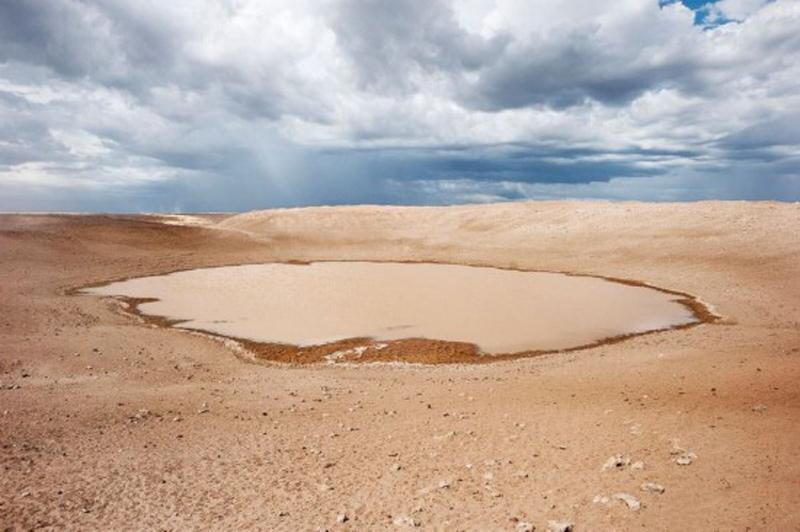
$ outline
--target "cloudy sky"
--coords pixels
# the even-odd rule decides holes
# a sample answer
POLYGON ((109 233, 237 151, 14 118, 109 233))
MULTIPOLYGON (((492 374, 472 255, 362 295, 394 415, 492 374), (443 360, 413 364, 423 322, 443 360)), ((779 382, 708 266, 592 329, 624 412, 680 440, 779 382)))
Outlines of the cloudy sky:
POLYGON ((716 2, 639 0, 1 0, 0 5, 0 210, 211 211, 319 204, 364 203, 438 204, 544 198, 687 200, 711 198, 800 200, 800 0, 720 0, 716 2))

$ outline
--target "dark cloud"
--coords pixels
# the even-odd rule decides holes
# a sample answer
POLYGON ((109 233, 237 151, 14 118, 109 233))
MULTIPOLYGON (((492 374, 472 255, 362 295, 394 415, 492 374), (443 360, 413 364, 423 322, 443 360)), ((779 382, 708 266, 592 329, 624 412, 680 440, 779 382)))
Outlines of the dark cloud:
POLYGON ((452 72, 473 71, 495 60, 508 44, 510 38, 502 34, 486 40, 460 27, 449 5, 440 0, 421 2, 414 0, 400 0, 389 2, 377 0, 345 0, 338 5, 331 18, 339 45, 346 51, 364 85, 371 88, 391 92, 398 90, 413 90, 413 70, 452 72))
POLYGON ((7 0, 0 2, 0 209, 183 210, 230 210, 307 204, 476 201, 562 196, 669 199, 763 197, 790 199, 798 197, 800 129, 800 3, 779 0, 754 11, 722 19, 729 7, 707 7, 703 20, 716 17, 714 24, 693 25, 694 15, 680 3, 609 3, 599 11, 595 0, 548 0, 475 11, 457 11, 459 4, 448 0, 339 0, 323 5, 313 0, 172 0, 7 0))

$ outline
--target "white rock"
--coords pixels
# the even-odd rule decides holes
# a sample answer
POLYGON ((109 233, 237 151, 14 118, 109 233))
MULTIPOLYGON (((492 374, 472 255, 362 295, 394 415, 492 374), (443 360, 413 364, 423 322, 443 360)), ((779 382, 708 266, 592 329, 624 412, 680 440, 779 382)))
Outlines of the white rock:
POLYGON ((632 495, 625 493, 617 493, 613 495, 614 499, 619 500, 625 503, 631 511, 636 511, 640 509, 641 505, 640 501, 632 495))
POLYGON ((450 487, 450 482, 447 480, 442 480, 438 483, 438 487, 441 489, 446 489, 450 487))
POLYGON ((532 523, 522 521, 518 522, 515 528, 516 532, 532 532, 536 529, 535 528, 532 523))
POLYGON ((633 462, 630 466, 632 470, 643 470, 644 468, 644 462, 640 461, 633 462))
POLYGON ((641 490, 648 492, 661 494, 665 492, 665 487, 659 484, 650 482, 646 482, 641 485, 641 490))
POLYGON ((684 466, 692 464, 696 456, 693 452, 685 452, 674 461, 679 465, 684 466))
POLYGON ((607 458, 609 459, 603 464, 602 469, 604 471, 621 468, 630 464, 631 461, 629 457, 619 454, 607 458))
POLYGON ((599 494, 594 497, 592 502, 595 504, 599 504, 608 505, 610 501, 609 497, 602 495, 599 494))
POLYGON ((574 526, 573 523, 564 521, 557 521, 550 520, 548 523, 548 532, 572 532, 574 526))
POLYGON ((419 522, 414 518, 408 515, 402 514, 393 519, 393 524, 396 526, 412 527, 416 527, 420 526, 419 522))
POLYGON ((336 519, 338 523, 344 523, 348 521, 349 520, 348 516, 344 513, 339 513, 341 514, 338 514, 336 519))

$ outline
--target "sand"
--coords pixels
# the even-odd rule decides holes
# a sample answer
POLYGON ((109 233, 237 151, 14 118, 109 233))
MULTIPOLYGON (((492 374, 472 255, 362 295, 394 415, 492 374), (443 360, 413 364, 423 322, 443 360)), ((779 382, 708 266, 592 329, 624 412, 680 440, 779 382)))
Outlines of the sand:
POLYGON ((371 341, 352 348, 358 354, 366 349, 385 349, 387 342, 409 338, 472 343, 483 355, 567 349, 592 344, 608 338, 674 327, 696 321, 690 309, 682 305, 675 295, 640 286, 632 286, 602 279, 545 272, 528 272, 482 267, 418 263, 377 263, 353 261, 298 264, 275 263, 189 270, 158 276, 132 279, 87 289, 85 293, 151 300, 137 306, 142 313, 179 321, 179 327, 265 343, 293 344, 304 347, 366 337, 371 341))
POLYGON ((385 529, 416 521, 422 529, 514 530, 521 520, 545 531, 549 520, 571 521, 577 530, 794 530, 800 527, 800 219, 800 205, 771 203, 656 204, 587 202, 536 202, 448 208, 320 208, 192 218, 190 225, 158 216, 0 216, 0 509, 0 522, 8 528, 127 529, 385 529), (246 362, 242 352, 221 340, 139 322, 124 313, 117 302, 71 294, 70 289, 90 284, 194 268, 278 261, 341 260, 442 262, 579 273, 637 280, 697 296, 722 317, 714 323, 638 337, 581 351, 486 364, 297 366, 246 362))

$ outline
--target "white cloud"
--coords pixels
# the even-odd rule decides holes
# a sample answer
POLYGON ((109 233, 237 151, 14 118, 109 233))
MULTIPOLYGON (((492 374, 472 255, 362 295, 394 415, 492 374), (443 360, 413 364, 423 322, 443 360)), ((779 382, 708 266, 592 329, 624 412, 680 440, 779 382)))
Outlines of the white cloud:
POLYGON ((565 0, 481 0, 366 2, 327 0, 129 2, 118 0, 89 4, 60 0, 41 2, 11 0, 0 5, 0 183, 73 184, 98 188, 194 179, 234 185, 217 190, 255 187, 263 204, 361 200, 372 186, 379 201, 392 201, 403 181, 471 183, 464 200, 496 197, 498 182, 519 183, 504 191, 543 187, 555 194, 588 187, 615 197, 667 186, 664 178, 690 192, 708 169, 736 168, 742 159, 768 161, 758 171, 783 182, 800 172, 794 165, 800 141, 782 117, 800 116, 800 1, 721 0, 708 8, 711 19, 739 21, 706 28, 694 25, 694 13, 679 2, 565 0), (540 185, 541 180, 570 182, 540 185))

